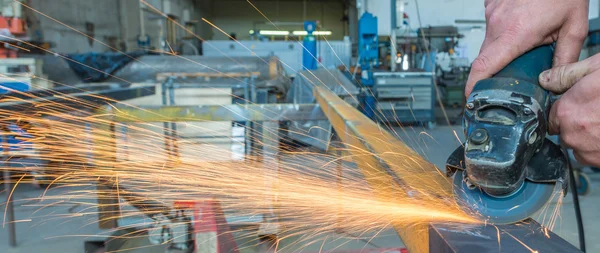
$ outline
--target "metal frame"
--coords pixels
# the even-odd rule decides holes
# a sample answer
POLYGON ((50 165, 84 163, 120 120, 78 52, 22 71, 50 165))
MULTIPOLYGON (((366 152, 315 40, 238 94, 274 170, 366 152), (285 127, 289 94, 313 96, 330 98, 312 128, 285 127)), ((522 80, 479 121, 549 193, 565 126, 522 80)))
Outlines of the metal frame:
MULTIPOLYGON (((239 72, 225 73, 212 73, 200 72, 196 73, 158 73, 156 80, 162 80, 161 84, 162 106, 175 106, 175 89, 184 88, 225 88, 238 89, 240 88, 244 90, 244 101, 247 103, 256 103, 263 104, 267 102, 266 99, 262 101, 257 101, 257 92, 255 83, 260 74, 259 72, 251 72, 243 73, 239 72), (243 84, 208 85, 203 83, 183 84, 176 82, 176 80, 188 79, 213 78, 219 79, 228 78, 243 78, 243 84)), ((251 152, 254 138, 249 138, 250 134, 254 133, 255 127, 254 121, 250 121, 245 129, 245 150, 247 155, 251 152)), ((165 131, 164 130, 165 137, 170 136, 173 140, 177 135, 177 131, 176 122, 166 123, 165 121, 164 125, 165 131)), ((166 139, 165 144, 168 150, 168 146, 171 145, 174 154, 178 155, 178 148, 175 142, 168 143, 166 139)))

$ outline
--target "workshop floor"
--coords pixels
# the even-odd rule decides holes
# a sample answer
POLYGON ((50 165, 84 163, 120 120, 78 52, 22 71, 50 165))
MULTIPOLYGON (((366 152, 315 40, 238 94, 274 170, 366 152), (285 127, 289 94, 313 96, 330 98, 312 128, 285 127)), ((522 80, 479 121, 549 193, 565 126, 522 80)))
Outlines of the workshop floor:
MULTIPOLYGON (((38 198, 44 191, 30 186, 20 186, 13 195, 13 199, 22 201, 16 203, 17 237, 19 247, 13 248, 8 247, 8 236, 7 225, 0 229, 0 252, 45 252, 78 253, 83 252, 84 241, 101 239, 106 234, 96 228, 96 214, 72 216, 60 216, 80 212, 89 207, 74 205, 63 206, 57 205, 38 211, 40 205, 52 203, 46 202, 39 203, 35 200, 26 200, 38 198), (36 218, 48 214, 56 214, 56 218, 43 220, 36 218)), ((458 145, 454 130, 458 136, 462 135, 460 127, 439 126, 424 133, 424 129, 419 127, 395 128, 400 138, 432 162, 443 168, 446 158, 458 145)), ((331 233, 325 243, 318 243, 307 246, 293 244, 298 240, 297 236, 280 241, 279 248, 286 252, 319 252, 320 249, 350 252, 352 250, 401 247, 402 244, 393 230, 386 230, 372 240, 352 239, 339 239, 352 237, 354 235, 331 233)), ((582 209, 588 241, 588 252, 600 252, 600 242, 592 240, 600 231, 600 192, 598 188, 600 184, 600 174, 594 174, 588 171, 592 182, 592 189, 590 194, 581 198, 582 209)), ((571 196, 567 196, 562 203, 561 215, 553 231, 573 244, 577 244, 577 233, 571 196)), ((259 247, 257 240, 237 240, 243 252, 264 252, 266 247, 259 247)), ((165 252, 162 248, 158 247, 153 249, 145 248, 130 252, 165 252)), ((7 193, 3 192, 0 198, 5 198, 7 193)), ((133 246, 142 242, 129 242, 133 246)), ((60 194, 60 189, 55 189, 55 194, 60 194)))

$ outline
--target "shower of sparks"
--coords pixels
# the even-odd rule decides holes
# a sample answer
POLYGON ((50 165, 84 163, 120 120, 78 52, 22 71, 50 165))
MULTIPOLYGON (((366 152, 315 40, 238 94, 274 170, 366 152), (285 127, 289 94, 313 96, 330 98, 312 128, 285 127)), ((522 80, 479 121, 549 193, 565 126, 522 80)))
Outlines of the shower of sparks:
MULTIPOLYGON (((15 92, 21 96, 2 96, 0 103, 22 103, 22 108, 15 110, 0 109, 0 126, 3 138, 13 137, 24 142, 4 144, 3 153, 6 161, 0 167, 4 172, 11 172, 14 185, 8 194, 12 195, 18 185, 29 184, 48 185, 43 194, 35 198, 17 199, 9 197, 9 201, 37 208, 28 218, 15 221, 42 224, 49 221, 86 216, 95 217, 104 212, 110 216, 106 219, 133 217, 163 213, 164 207, 172 208, 176 201, 218 199, 224 210, 240 215, 263 215, 277 217, 268 221, 280 225, 279 239, 302 235, 296 243, 303 245, 325 242, 320 238, 339 230, 355 235, 378 234, 384 229, 398 225, 410 226, 430 222, 480 224, 478 220, 460 210, 449 193, 433 182, 415 187, 416 192, 398 195, 396 191, 376 196, 354 165, 345 161, 353 158, 344 147, 327 153, 297 150, 267 136, 254 135, 253 140, 264 148, 236 160, 237 153, 228 145, 220 145, 181 138, 158 122, 121 123, 112 120, 121 108, 141 108, 105 98, 103 103, 92 103, 64 94, 54 94, 70 101, 67 105, 35 97, 21 98, 28 94, 15 92), (76 207, 68 213, 37 214, 44 210, 55 206, 76 207), (126 205, 143 206, 140 210, 122 208, 126 205), (11 131, 16 125, 25 131, 11 131), (337 152, 343 155, 330 155, 337 152)), ((180 123, 193 132, 220 134, 205 125, 180 123)), ((559 204, 548 215, 549 224, 554 225, 559 214, 559 204)), ((391 149, 388 153, 414 160, 416 153, 404 154, 391 149)), ((432 139, 426 132, 409 127, 402 127, 401 132, 411 131, 432 139)), ((402 178, 410 186, 411 180, 426 182, 425 175, 414 175, 414 178, 402 178)), ((200 40, 205 41, 165 14, 164 17, 200 40)), ((138 233, 124 232, 114 238, 139 238, 138 233)), ((18 41, 52 54, 53 52, 14 38, 0 36, 5 39, 18 41)), ((28 6, 23 6, 73 30, 65 24, 28 6)), ((142 4, 160 14, 160 10, 141 0, 142 4)), ((229 143, 240 145, 240 141, 231 136, 229 143)), ((109 220, 90 220, 89 226, 109 220)), ((393 134, 400 136, 390 125, 385 125, 393 134)), ((422 149, 419 140, 408 139, 413 143, 422 149)), ((398 171, 410 169, 397 166, 390 171, 398 171)), ((187 58, 174 54, 172 49, 169 57, 187 58)), ((202 19, 214 28, 220 29, 208 20, 202 19)), ((79 34, 98 41, 92 37, 76 30, 79 34)), ((70 234, 57 236, 91 236, 70 234)), ((105 73, 126 83, 130 82, 105 73)), ((195 62, 198 66, 208 68, 201 63, 195 62)), ((260 12, 249 0, 252 8, 260 12)), ((132 227, 120 227, 124 230, 132 227)))
MULTIPOLYGON (((162 124, 143 122, 132 124, 114 122, 110 119, 120 108, 107 106, 93 106, 83 101, 76 107, 43 101, 30 104, 23 99, 6 97, 5 100, 24 102, 23 110, 0 110, 0 125, 4 130, 15 124, 26 130, 28 134, 9 133, 30 144, 10 145, 13 149, 6 154, 12 157, 1 168, 12 171, 22 184, 35 182, 51 185, 38 200, 59 205, 78 204, 86 207, 84 211, 61 217, 68 218, 77 215, 96 215, 98 207, 94 199, 115 197, 129 200, 130 204, 149 202, 171 207, 176 200, 198 200, 216 197, 224 208, 243 215, 275 214, 278 224, 284 229, 283 236, 310 233, 315 237, 340 229, 360 234, 375 231, 398 224, 416 224, 424 222, 449 222, 478 223, 475 219, 459 211, 452 203, 451 195, 437 201, 395 195, 374 198, 371 189, 351 165, 340 160, 341 158, 321 153, 285 151, 290 147, 267 146, 269 141, 260 136, 255 139, 276 153, 257 153, 240 161, 232 160, 233 152, 229 149, 209 144, 196 144, 164 134, 162 124), (166 142, 176 142, 181 153, 165 149, 166 142), (109 185, 115 191, 113 196, 104 188, 95 188, 97 184, 109 185), (29 172, 43 173, 46 178, 24 177, 29 172), (51 194, 56 189, 65 190, 70 190, 59 195, 51 194), (307 231, 307 224, 320 224, 307 231), (19 158, 27 155, 27 160, 19 158)), ((439 193, 435 185, 420 187, 424 196, 439 193)), ((123 217, 139 216, 141 211, 122 210, 114 214, 123 217)), ((161 213, 163 209, 146 204, 146 213, 161 213)), ((197 132, 210 131, 199 125, 190 124, 197 132)), ((116 202, 108 205, 118 210, 124 203, 116 202)), ((55 213, 48 217, 37 217, 32 219, 60 218, 55 213)), ((40 209, 49 208, 47 204, 39 204, 40 209)), ((31 198, 11 201, 31 201, 31 198)))

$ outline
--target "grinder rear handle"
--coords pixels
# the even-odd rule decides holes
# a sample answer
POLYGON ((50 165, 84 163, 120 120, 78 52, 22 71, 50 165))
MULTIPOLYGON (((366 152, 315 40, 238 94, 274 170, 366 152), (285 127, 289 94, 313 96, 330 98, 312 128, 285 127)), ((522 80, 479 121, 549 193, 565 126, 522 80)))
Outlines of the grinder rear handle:
POLYGON ((552 64, 554 47, 551 45, 545 45, 533 49, 514 60, 499 72, 494 75, 494 77, 498 77, 511 78, 526 81, 534 84, 539 85, 539 75, 544 71, 551 68, 552 64))

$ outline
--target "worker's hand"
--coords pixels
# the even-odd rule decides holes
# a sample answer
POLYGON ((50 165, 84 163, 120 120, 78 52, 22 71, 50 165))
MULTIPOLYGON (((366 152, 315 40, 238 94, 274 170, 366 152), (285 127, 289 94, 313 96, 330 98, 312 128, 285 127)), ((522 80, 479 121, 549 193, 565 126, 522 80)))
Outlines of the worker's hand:
POLYGON ((554 68, 542 73, 539 78, 541 85, 545 88, 558 94, 564 95, 554 103, 551 109, 549 119, 549 133, 554 134, 560 134, 561 142, 562 143, 573 149, 575 157, 580 163, 600 167, 600 53, 583 61, 554 68))
POLYGON ((559 66, 575 62, 578 60, 583 42, 588 32, 588 16, 589 0, 485 0, 486 30, 486 36, 478 57, 474 60, 469 78, 467 82, 465 91, 466 97, 470 94, 476 82, 483 79, 488 78, 498 72, 516 58, 535 47, 556 42, 553 66, 559 66))

